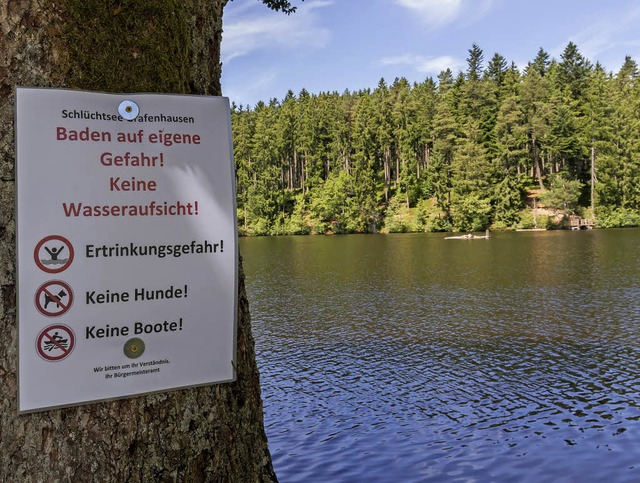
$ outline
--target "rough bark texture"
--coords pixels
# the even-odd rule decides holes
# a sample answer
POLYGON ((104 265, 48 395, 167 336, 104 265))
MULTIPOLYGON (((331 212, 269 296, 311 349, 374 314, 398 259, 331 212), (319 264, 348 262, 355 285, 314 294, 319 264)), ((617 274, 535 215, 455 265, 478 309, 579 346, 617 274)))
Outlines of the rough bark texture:
POLYGON ((0 481, 96 481, 141 482, 164 481, 218 481, 231 482, 276 481, 264 432, 261 396, 243 277, 240 276, 237 366, 238 382, 17 416, 17 336, 16 309, 14 139, 14 90, 15 85, 76 88, 116 92, 169 92, 203 94, 220 94, 219 50, 222 28, 223 0, 1 0, 0 5, 0 289, 2 294, 0 319, 0 481))

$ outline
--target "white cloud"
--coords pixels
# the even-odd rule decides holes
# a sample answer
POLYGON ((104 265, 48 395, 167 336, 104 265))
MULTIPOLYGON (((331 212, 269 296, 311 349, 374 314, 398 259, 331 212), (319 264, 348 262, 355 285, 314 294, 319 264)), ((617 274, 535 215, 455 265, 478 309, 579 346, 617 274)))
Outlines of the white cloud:
POLYGON ((399 6, 408 9, 412 14, 417 15, 420 20, 426 25, 435 29, 448 25, 459 19, 464 19, 466 23, 472 21, 485 14, 494 5, 494 0, 393 0, 399 6))
POLYGON ((422 19, 427 20, 437 26, 448 24, 459 15, 462 7, 462 0, 395 0, 395 3, 402 7, 406 8, 419 15, 422 19))
POLYGON ((598 21, 590 24, 590 26, 577 34, 570 38, 578 47, 585 57, 590 58, 596 58, 602 53, 614 48, 625 46, 637 47, 639 43, 639 39, 637 33, 637 27, 640 16, 640 8, 636 7, 631 10, 623 13, 616 10, 615 18, 604 18, 600 17, 598 21))
POLYGON ((397 56, 385 58, 379 62, 383 65, 408 65, 418 72, 437 75, 442 71, 450 68, 455 75, 460 70, 464 69, 466 62, 450 56, 443 56, 431 57, 407 53, 397 56))
POLYGON ((248 0, 244 2, 237 1, 228 3, 223 26, 222 55, 222 63, 228 63, 234 58, 246 55, 263 48, 273 49, 278 48, 289 51, 299 48, 323 48, 331 41, 331 34, 329 30, 319 25, 319 16, 315 10, 333 5, 333 0, 320 0, 305 3, 300 5, 295 14, 287 15, 270 11, 265 6, 254 0, 248 0))
POLYGON ((640 7, 635 5, 627 9, 613 9, 609 7, 602 11, 592 12, 583 16, 579 23, 587 26, 567 37, 566 40, 552 48, 549 52, 552 57, 559 61, 569 41, 573 42, 578 48, 580 53, 594 64, 598 60, 608 69, 615 71, 621 66, 625 55, 630 55, 635 58, 640 54, 640 38, 637 27, 640 17, 640 7))

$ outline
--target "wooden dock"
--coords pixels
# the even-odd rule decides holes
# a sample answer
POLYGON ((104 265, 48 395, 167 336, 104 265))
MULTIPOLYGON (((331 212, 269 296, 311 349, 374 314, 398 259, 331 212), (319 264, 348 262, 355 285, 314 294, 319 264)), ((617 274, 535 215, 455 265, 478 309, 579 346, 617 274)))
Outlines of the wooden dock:
POLYGON ((569 216, 569 220, 567 228, 573 230, 590 229, 594 228, 595 223, 593 219, 582 218, 575 215, 569 216))

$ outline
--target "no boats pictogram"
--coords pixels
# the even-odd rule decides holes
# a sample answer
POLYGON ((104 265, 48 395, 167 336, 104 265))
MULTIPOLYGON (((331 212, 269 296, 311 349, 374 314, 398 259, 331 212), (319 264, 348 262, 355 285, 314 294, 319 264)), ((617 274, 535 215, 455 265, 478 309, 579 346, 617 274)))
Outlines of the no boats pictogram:
POLYGON ((74 250, 72 245, 67 238, 57 235, 52 235, 44 238, 36 245, 34 252, 34 259, 37 266, 42 270, 48 273, 58 273, 63 271, 71 265, 74 257, 74 250))
POLYGON ((68 327, 64 325, 59 324, 49 326, 41 331, 37 338, 36 345, 36 349, 39 355, 44 359, 48 361, 55 362, 60 361, 68 357, 75 347, 75 336, 72 330, 68 327))
POLYGON ((51 317, 60 316, 66 313, 71 307, 73 303, 73 292, 70 286, 66 282, 55 280, 46 282, 40 286, 36 292, 35 299, 35 304, 38 311, 43 315, 51 317))

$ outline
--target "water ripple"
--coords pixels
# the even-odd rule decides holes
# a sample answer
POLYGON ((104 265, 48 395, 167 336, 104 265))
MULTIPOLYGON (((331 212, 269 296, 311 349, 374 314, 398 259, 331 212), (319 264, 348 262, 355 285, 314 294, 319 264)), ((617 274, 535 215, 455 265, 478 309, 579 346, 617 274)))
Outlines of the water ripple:
MULTIPOLYGON (((604 265, 609 246, 589 245, 600 265, 572 267, 558 259, 541 277, 537 271, 499 277, 482 263, 499 257, 506 266, 517 267, 527 259, 520 244, 510 249, 507 240, 493 252, 494 243, 478 247, 483 258, 461 250, 476 250, 469 245, 438 245, 434 240, 430 258, 411 246, 417 237, 397 237, 391 253, 390 237, 361 237, 354 241, 359 249, 349 246, 353 238, 318 241, 320 252, 296 252, 298 243, 285 239, 282 257, 275 257, 271 240, 268 263, 274 267, 246 267, 263 390, 266 427, 277 473, 283 482, 308 482, 577 481, 640 481, 640 289, 637 278, 637 246, 616 235, 611 265, 604 265), (456 257, 466 262, 466 277, 447 264, 456 257), (620 246, 629 251, 626 263, 621 257, 620 246), (353 260, 344 259, 338 254, 350 254, 353 260)), ((554 237, 549 246, 577 242, 569 233, 554 237)))

